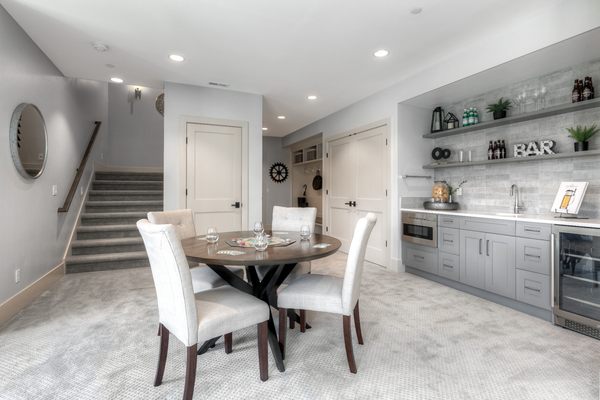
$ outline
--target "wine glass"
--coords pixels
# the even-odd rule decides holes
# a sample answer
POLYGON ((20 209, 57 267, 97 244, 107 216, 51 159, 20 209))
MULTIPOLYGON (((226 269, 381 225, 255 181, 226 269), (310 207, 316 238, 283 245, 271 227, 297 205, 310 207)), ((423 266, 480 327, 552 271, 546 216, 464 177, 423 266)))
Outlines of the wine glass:
POLYGON ((207 230, 206 238, 207 242, 213 244, 218 242, 220 236, 218 232, 216 227, 209 227, 207 230))
POLYGON ((307 240, 311 237, 311 233, 310 228, 308 225, 302 225, 300 229, 300 232, 301 240, 307 240))
POLYGON ((261 233, 257 234, 254 241, 254 246, 257 251, 265 251, 268 247, 269 243, 269 239, 268 236, 261 232, 261 233))
POLYGON ((546 100, 547 90, 545 86, 542 86, 540 90, 540 100, 541 108, 545 108, 546 106, 546 100))
POLYGON ((255 236, 257 236, 263 233, 264 233, 264 227, 261 221, 257 221, 259 222, 255 222, 253 229, 255 236))

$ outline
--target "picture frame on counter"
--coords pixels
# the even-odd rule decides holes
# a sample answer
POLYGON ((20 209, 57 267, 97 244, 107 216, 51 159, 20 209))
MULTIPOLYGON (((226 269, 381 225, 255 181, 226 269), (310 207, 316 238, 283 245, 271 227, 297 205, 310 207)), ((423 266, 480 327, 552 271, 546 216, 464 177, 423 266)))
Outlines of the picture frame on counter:
POLYGON ((552 212, 563 215, 576 215, 578 214, 589 184, 588 182, 561 182, 556 196, 551 209, 552 212))

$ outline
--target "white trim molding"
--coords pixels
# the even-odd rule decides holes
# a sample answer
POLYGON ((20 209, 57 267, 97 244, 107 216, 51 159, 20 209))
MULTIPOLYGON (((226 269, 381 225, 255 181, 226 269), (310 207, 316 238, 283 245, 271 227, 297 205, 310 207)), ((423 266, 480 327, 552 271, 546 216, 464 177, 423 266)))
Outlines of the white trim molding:
POLYGON ((63 277, 65 273, 65 263, 63 259, 57 266, 53 267, 50 271, 15 295, 4 302, 0 306, 0 326, 1 326, 10 320, 23 309, 29 305, 43 293, 51 287, 63 277))

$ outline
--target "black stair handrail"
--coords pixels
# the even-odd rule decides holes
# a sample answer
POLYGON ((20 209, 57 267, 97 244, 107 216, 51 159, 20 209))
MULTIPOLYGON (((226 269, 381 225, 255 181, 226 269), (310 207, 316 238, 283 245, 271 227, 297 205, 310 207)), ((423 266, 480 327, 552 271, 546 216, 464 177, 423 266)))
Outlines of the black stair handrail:
POLYGON ((99 131, 101 125, 101 121, 94 121, 95 127, 78 169, 76 170, 76 174, 73 181, 64 203, 62 207, 58 208, 58 213, 63 213, 68 212, 72 201, 86 165, 88 158, 97 135, 99 131))

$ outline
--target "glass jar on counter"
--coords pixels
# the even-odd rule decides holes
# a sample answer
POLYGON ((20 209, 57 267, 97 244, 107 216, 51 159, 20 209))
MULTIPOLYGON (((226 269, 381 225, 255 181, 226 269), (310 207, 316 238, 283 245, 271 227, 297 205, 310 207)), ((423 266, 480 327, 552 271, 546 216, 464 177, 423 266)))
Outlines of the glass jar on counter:
POLYGON ((450 198, 450 192, 449 187, 446 181, 435 181, 432 190, 432 201, 435 202, 448 203, 450 198))

